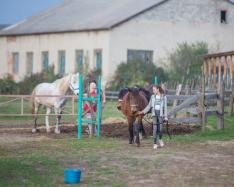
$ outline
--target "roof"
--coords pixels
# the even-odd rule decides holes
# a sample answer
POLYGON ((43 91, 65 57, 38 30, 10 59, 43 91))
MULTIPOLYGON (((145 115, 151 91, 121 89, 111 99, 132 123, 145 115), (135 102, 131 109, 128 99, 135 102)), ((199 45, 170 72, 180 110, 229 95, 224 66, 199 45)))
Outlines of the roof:
POLYGON ((0 24, 0 30, 1 30, 9 26, 9 24, 0 24))
POLYGON ((9 35, 20 35, 43 34, 51 33, 70 32, 84 31, 101 30, 107 30, 117 26, 148 10, 165 2, 169 0, 65 0, 63 4, 52 8, 37 15, 30 17, 27 19, 10 26, 0 31, 0 35, 4 36, 9 35))

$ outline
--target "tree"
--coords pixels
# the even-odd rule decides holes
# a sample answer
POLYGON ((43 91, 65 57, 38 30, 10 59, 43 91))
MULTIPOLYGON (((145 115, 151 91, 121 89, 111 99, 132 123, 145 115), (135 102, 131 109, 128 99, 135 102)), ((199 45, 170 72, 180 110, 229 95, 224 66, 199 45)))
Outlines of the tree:
POLYGON ((158 68, 152 63, 147 63, 140 61, 131 61, 127 63, 123 63, 119 64, 114 74, 114 76, 113 80, 109 82, 108 87, 113 90, 117 90, 124 87, 129 87, 137 85, 141 86, 145 86, 146 82, 152 83, 154 79, 155 75, 156 76, 158 77, 160 82, 165 80, 167 79, 167 75, 166 74, 162 68, 158 68))
POLYGON ((208 53, 208 45, 204 42, 200 42, 194 43, 190 45, 185 42, 185 43, 178 44, 177 48, 176 49, 173 53, 171 53, 169 57, 171 70, 170 73, 170 80, 174 80, 178 81, 182 83, 186 80, 188 79, 190 80, 198 78, 201 74, 201 67, 203 63, 202 55, 204 55, 208 53))

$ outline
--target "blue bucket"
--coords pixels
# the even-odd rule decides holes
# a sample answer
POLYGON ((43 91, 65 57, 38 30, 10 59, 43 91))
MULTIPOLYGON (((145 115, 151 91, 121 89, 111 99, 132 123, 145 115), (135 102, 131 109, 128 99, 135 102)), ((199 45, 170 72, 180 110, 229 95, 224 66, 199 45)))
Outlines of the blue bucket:
POLYGON ((64 182, 68 184, 73 184, 80 183, 81 171, 82 170, 76 169, 67 169, 65 170, 64 171, 64 182))

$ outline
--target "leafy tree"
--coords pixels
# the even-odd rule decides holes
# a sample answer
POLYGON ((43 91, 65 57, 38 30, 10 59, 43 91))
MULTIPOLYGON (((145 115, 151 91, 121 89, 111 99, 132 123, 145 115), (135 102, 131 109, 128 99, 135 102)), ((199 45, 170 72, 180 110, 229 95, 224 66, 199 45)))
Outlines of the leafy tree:
POLYGON ((117 90, 123 87, 129 86, 127 87, 129 87, 137 85, 141 86, 145 86, 146 82, 151 83, 153 82, 155 76, 159 77, 159 81, 164 81, 167 79, 167 75, 162 68, 158 68, 152 63, 147 63, 140 61, 131 61, 127 63, 123 63, 119 64, 115 72, 113 80, 108 83, 109 90, 110 89, 117 90))
POLYGON ((200 42, 194 43, 190 45, 187 42, 179 44, 178 45, 176 49, 173 53, 171 53, 169 57, 171 70, 170 73, 170 80, 173 80, 180 81, 182 84, 185 80, 190 79, 194 79, 198 78, 201 74, 201 67, 203 63, 202 55, 207 54, 208 52, 208 45, 204 42, 200 42))

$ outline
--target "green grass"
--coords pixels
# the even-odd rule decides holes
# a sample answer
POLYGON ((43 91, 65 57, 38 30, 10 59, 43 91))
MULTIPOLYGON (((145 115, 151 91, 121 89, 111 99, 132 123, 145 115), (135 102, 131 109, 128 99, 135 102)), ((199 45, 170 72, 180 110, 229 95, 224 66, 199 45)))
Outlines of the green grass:
POLYGON ((224 118, 224 129, 217 129, 216 120, 216 116, 212 116, 208 117, 207 126, 207 127, 204 132, 201 131, 193 133, 193 134, 180 135, 173 137, 174 141, 181 142, 194 142, 201 141, 214 140, 219 141, 230 140, 234 140, 234 116, 231 117, 227 115, 225 115, 224 118))
MULTIPOLYGON (((1 105, 1 103, 15 99, 13 98, 9 98, 4 97, 0 98, 0 114, 20 114, 21 110, 21 101, 19 100, 14 101, 7 104, 1 105)), ((124 117, 121 112, 118 111, 116 107, 116 102, 114 101, 110 101, 105 104, 105 105, 103 109, 102 116, 103 120, 110 118, 124 118, 124 117)), ((11 116, 5 117, 7 116, 1 116, 0 119, 3 120, 28 120, 32 120, 32 116, 11 116)), ((31 114, 31 105, 29 101, 29 100, 24 99, 24 114, 31 114)), ((66 102, 64 113, 72 113, 72 103, 70 97, 67 103, 66 102)), ((69 121, 71 120, 71 116, 63 116, 61 121, 69 121)), ((40 114, 44 114, 46 113, 46 109, 42 107, 41 107, 39 111, 40 114)), ((75 102, 75 103, 74 111, 76 115, 78 110, 77 102, 75 102)), ((44 122, 44 116, 39 116, 39 122, 44 122)), ((53 120, 55 120, 55 116, 53 116, 49 117, 53 120)), ((77 116, 74 116, 75 120, 77 116)), ((53 115, 53 110, 52 113, 53 115)))

